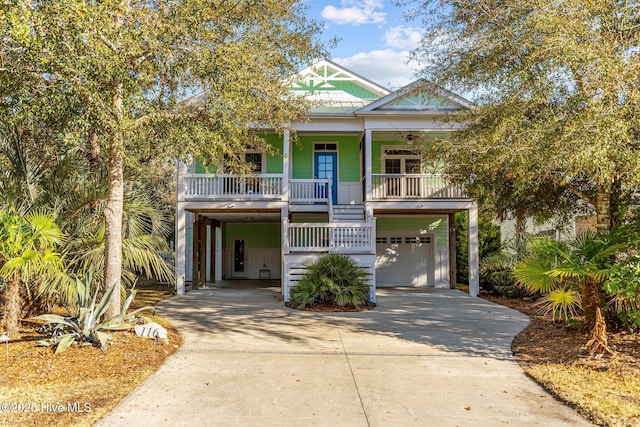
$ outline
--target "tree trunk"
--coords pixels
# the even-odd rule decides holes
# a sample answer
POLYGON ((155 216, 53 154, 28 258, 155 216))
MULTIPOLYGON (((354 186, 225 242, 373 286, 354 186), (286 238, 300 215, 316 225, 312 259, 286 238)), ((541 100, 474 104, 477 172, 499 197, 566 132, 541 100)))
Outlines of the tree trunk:
MULTIPOLYGON (((116 283, 116 288, 112 295, 106 317, 119 314, 121 308, 120 287, 122 264, 122 232, 124 187, 123 174, 124 164, 122 154, 122 139, 119 130, 114 130, 109 144, 108 173, 108 198, 104 212, 105 224, 105 253, 104 286, 105 290, 116 283)), ((121 117, 122 107, 122 87, 120 84, 112 99, 114 109, 117 115, 121 117)))
POLYGON ((90 172, 95 175, 99 173, 100 169, 100 158, 101 150, 99 142, 98 135, 94 127, 90 128, 88 137, 89 143, 89 158, 90 172))
POLYGON ((523 258, 526 254, 526 223, 527 221, 525 216, 520 217, 516 217, 515 228, 515 239, 516 253, 519 258, 523 258))
POLYGON ((598 281, 589 280, 584 284, 582 300, 585 322, 585 326, 588 330, 592 330, 595 324, 597 308, 600 307, 602 300, 598 281))
POLYGON ((4 310, 2 322, 4 330, 10 334, 18 334, 18 326, 20 315, 22 308, 22 303, 20 295, 20 280, 14 276, 7 283, 4 293, 4 310))
POLYGON ((611 187, 610 202, 609 201, 610 209, 610 223, 609 228, 610 230, 623 224, 623 217, 621 214, 620 209, 624 204, 624 193, 622 187, 622 183, 620 179, 616 178, 613 183, 611 187))
POLYGON ((596 226, 597 230, 609 230, 611 226, 611 184, 598 185, 595 203, 596 217, 596 226))

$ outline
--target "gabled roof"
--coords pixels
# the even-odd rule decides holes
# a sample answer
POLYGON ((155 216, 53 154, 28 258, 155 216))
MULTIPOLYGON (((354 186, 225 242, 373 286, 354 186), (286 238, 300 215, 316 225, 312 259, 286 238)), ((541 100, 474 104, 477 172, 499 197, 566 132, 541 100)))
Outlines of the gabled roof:
POLYGON ((380 113, 400 113, 404 112, 408 113, 427 112, 439 112, 454 111, 471 108, 475 105, 470 101, 440 87, 425 79, 420 79, 396 91, 378 99, 357 110, 356 114, 369 113, 373 114, 380 113))
POLYGON ((380 98, 390 94, 389 90, 369 80, 343 68, 327 59, 321 61, 301 71, 293 77, 290 86, 290 90, 306 97, 315 104, 310 113, 343 113, 352 112, 361 108, 380 98))

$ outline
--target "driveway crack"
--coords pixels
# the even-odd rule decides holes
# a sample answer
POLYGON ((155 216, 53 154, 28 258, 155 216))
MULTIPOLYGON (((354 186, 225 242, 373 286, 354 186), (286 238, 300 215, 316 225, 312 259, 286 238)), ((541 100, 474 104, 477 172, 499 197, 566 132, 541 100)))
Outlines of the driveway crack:
POLYGON ((368 417, 360 391, 355 376, 349 357, 349 355, 346 350, 339 326, 336 318, 334 316, 333 320, 337 330, 341 345, 350 371, 353 381, 365 418, 368 427, 370 427, 370 423, 368 417))

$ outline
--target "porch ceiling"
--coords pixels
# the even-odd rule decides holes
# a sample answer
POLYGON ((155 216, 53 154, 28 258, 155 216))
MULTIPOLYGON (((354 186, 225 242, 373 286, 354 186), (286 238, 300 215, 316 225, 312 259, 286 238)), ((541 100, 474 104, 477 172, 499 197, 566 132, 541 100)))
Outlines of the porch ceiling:
POLYGON ((281 215, 280 211, 276 212, 250 211, 236 212, 238 211, 230 212, 212 212, 202 211, 197 213, 205 217, 223 222, 281 222, 281 215))

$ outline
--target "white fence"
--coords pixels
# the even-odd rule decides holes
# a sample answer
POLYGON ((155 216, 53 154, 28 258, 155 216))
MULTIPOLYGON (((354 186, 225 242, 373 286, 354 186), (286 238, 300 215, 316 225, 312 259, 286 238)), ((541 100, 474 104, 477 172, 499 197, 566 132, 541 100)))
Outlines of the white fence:
POLYGON ((330 203, 331 199, 331 187, 330 180, 326 179, 292 179, 289 181, 290 185, 290 194, 289 198, 292 203, 307 203, 311 204, 316 203, 330 203))
POLYGON ((278 199, 282 197, 282 174, 261 174, 244 176, 231 174, 193 174, 181 177, 185 199, 232 199, 236 198, 249 199, 278 199))
POLYGON ((432 199, 467 198, 461 187, 448 183, 445 175, 437 174, 372 174, 372 181, 373 199, 379 200, 390 199, 407 199, 428 198, 432 199))
POLYGON ((323 252, 354 253, 375 253, 375 220, 363 223, 285 223, 284 236, 284 253, 323 252))

